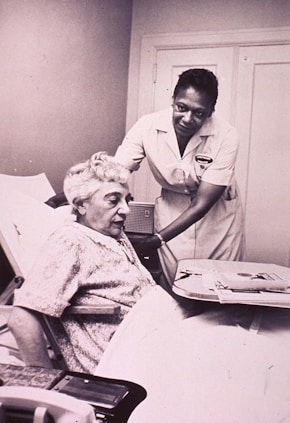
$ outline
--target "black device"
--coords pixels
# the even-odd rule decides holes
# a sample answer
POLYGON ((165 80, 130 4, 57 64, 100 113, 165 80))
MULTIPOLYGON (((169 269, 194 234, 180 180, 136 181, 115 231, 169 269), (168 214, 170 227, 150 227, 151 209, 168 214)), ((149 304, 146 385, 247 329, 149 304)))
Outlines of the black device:
POLYGON ((129 387, 121 383, 112 383, 108 381, 83 377, 78 375, 67 375, 59 381, 52 389, 53 390, 70 395, 87 402, 95 407, 110 410, 115 409, 118 405, 130 392, 129 387))
POLYGON ((40 388, 68 395, 86 402, 94 408, 96 417, 98 422, 107 423, 126 423, 131 413, 138 404, 145 399, 147 394, 145 389, 141 386, 133 382, 123 380, 108 378, 64 370, 52 369, 46 369, 30 366, 26 367, 0 363, 0 374, 3 382, 3 386, 12 387, 29 387, 40 388))

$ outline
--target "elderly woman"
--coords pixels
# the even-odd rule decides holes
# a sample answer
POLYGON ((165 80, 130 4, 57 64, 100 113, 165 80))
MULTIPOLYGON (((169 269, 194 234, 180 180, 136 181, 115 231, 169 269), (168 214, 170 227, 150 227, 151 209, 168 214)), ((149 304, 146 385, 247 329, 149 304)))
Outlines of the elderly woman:
POLYGON ((9 324, 19 346, 20 351, 26 364, 47 367, 52 367, 39 321, 39 312, 62 321, 62 329, 56 333, 63 355, 71 370, 93 372, 106 346, 122 319, 136 302, 154 283, 152 277, 141 264, 135 252, 123 231, 125 220, 129 212, 128 201, 130 197, 128 186, 129 171, 104 152, 93 154, 90 160, 76 165, 68 171, 64 181, 64 192, 71 206, 75 218, 56 230, 46 242, 23 287, 15 292, 14 307, 9 324), (84 304, 112 304, 112 302, 121 306, 121 312, 118 318, 102 320, 95 316, 75 316, 64 313, 66 306, 84 304))

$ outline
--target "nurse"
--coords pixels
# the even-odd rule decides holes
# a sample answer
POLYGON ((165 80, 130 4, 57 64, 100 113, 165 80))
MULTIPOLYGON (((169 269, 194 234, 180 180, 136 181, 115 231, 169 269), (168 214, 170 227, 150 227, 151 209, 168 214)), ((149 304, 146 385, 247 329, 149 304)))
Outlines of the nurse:
POLYGON ((169 285, 173 282, 178 260, 186 258, 233 260, 242 260, 244 256, 244 223, 242 206, 234 172, 238 149, 237 131, 227 122, 217 117, 214 112, 218 94, 218 81, 213 73, 205 69, 188 69, 180 75, 173 94, 172 107, 141 117, 129 131, 116 152, 116 159, 132 171, 136 171, 146 156, 154 178, 161 186, 161 193, 155 203, 155 234, 146 238, 136 247, 139 254, 154 249, 158 249, 163 272, 169 285))

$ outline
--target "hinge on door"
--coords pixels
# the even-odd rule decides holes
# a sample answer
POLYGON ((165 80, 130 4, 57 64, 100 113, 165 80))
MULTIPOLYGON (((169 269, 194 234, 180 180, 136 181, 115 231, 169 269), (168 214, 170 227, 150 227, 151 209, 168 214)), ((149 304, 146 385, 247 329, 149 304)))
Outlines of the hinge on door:
POLYGON ((153 66, 152 79, 154 84, 156 83, 157 79, 157 63, 154 63, 153 66))

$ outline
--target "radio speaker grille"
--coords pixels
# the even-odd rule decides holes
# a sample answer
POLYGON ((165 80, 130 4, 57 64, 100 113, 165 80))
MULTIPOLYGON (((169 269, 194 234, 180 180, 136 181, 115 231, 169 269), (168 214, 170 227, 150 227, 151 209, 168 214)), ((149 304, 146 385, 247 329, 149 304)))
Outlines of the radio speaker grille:
POLYGON ((128 232, 146 234, 154 234, 154 203, 144 203, 131 201, 129 203, 130 213, 127 217, 125 225, 125 231, 128 232))

